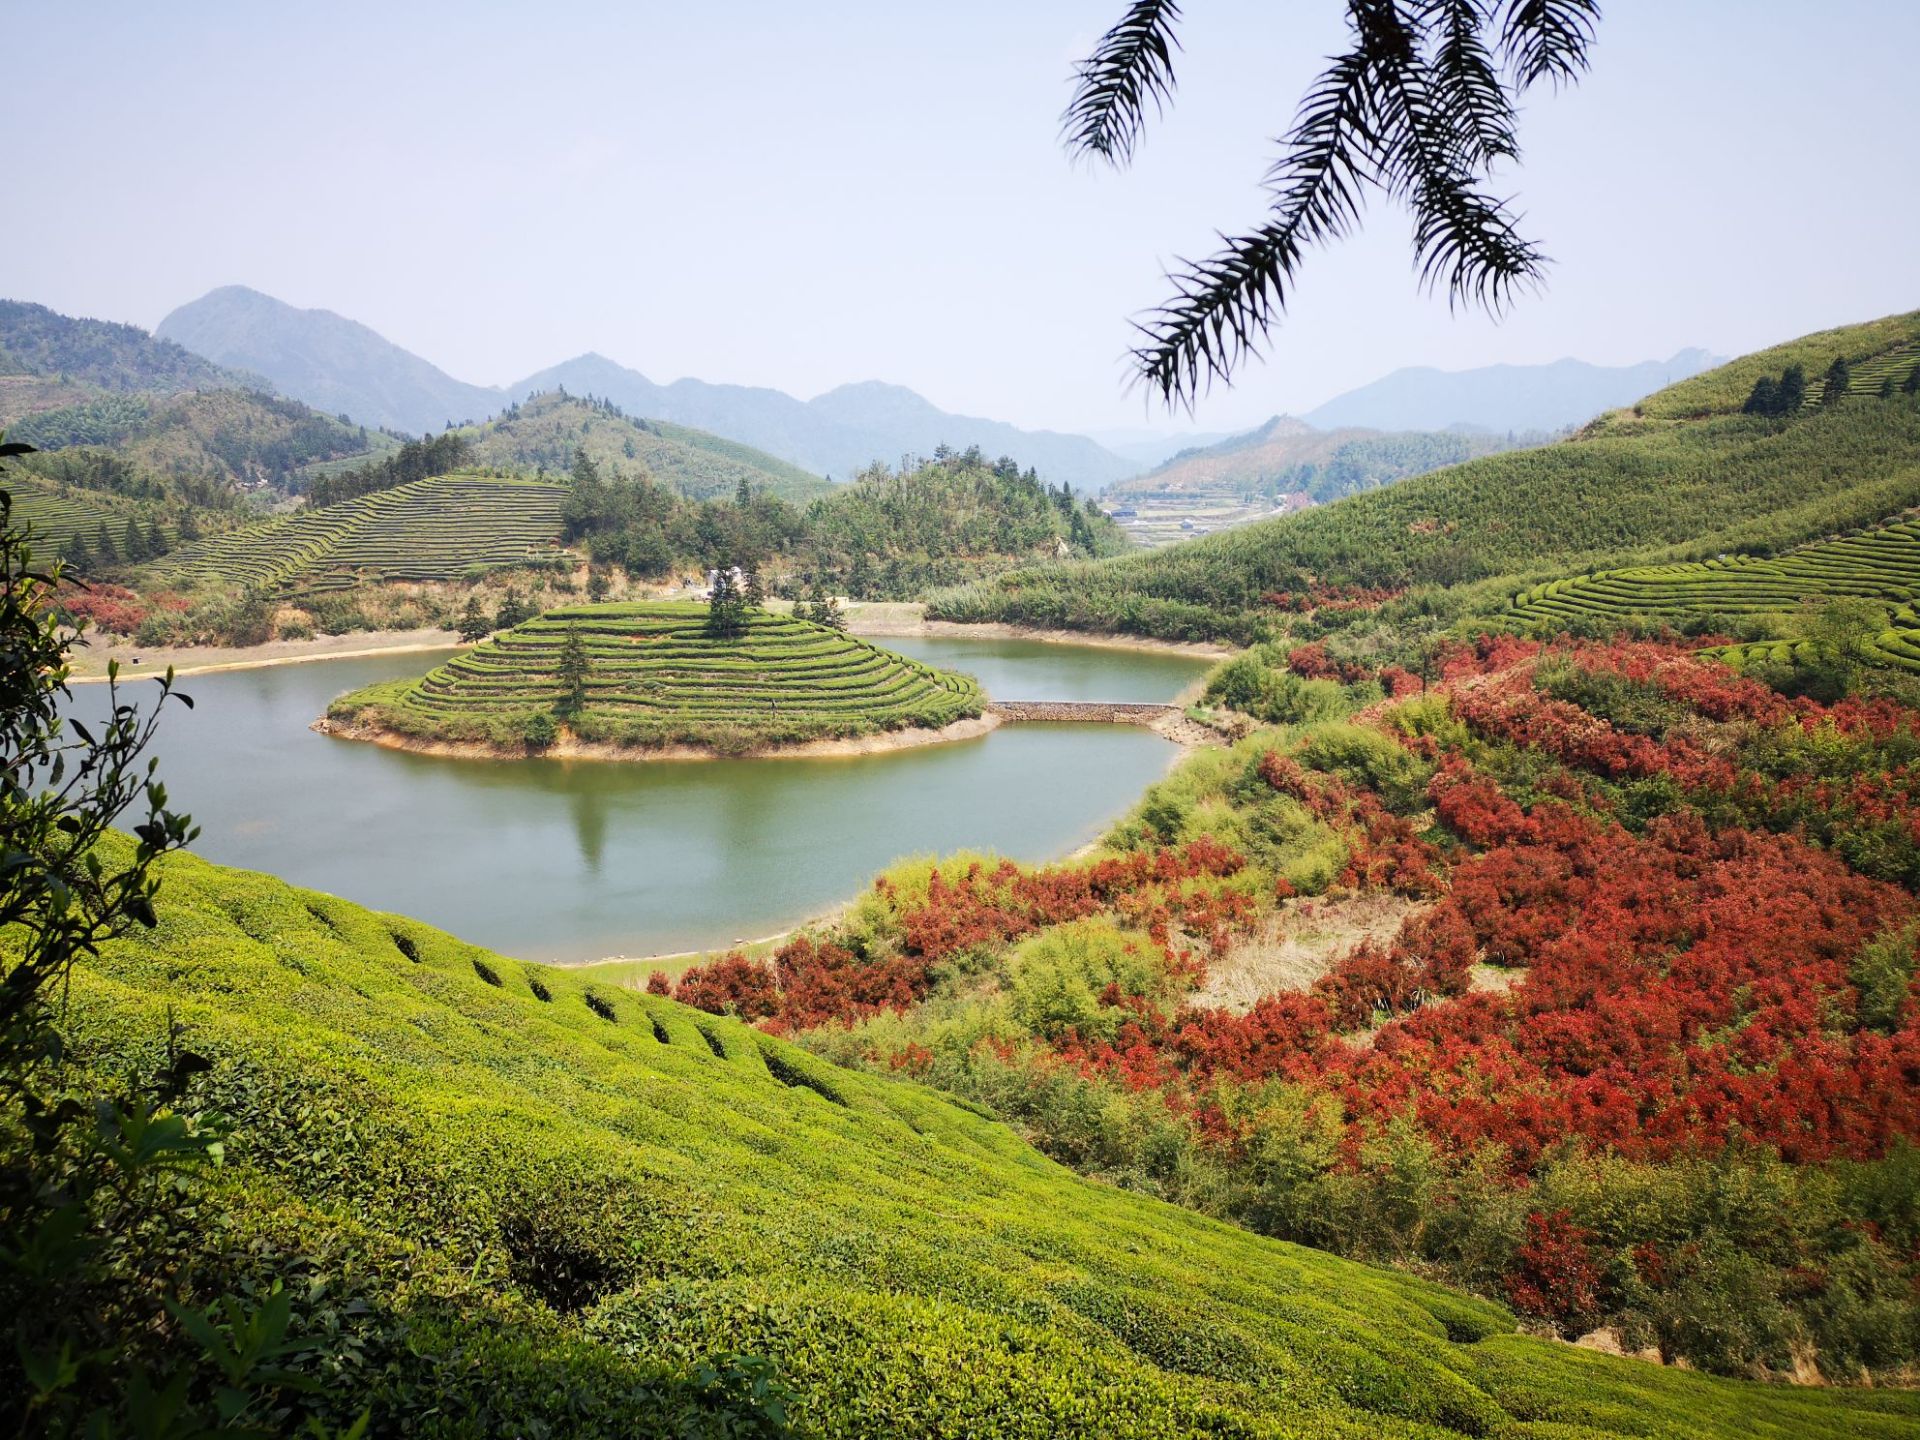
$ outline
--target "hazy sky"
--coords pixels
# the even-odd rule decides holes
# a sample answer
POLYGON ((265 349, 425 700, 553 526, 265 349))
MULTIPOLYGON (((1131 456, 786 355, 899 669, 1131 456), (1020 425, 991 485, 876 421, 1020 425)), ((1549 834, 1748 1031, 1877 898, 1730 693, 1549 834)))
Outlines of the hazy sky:
POLYGON ((1555 263, 1547 290, 1498 325, 1416 292, 1402 216, 1377 207, 1365 238, 1316 255, 1267 362, 1174 423, 1123 390, 1129 316, 1163 297, 1162 264, 1260 216, 1258 180, 1307 80, 1340 38, 1338 0, 1190 0, 1178 102, 1127 173, 1074 168, 1056 142, 1070 63, 1124 7, 1124 0, 796 3, 259 3, 0 0, 10 66, 0 94, 10 213, 0 224, 0 294, 151 327, 173 306, 227 282, 356 317, 464 379, 497 384, 591 348, 664 381, 684 374, 813 394, 846 381, 878 377, 911 386, 945 408, 1055 428, 1240 426, 1311 405, 1400 365, 1661 358, 1692 344, 1730 354, 1809 330, 1920 306, 1919 5, 1910 0, 1607 0, 1594 72, 1577 90, 1531 97, 1511 189, 1555 263))

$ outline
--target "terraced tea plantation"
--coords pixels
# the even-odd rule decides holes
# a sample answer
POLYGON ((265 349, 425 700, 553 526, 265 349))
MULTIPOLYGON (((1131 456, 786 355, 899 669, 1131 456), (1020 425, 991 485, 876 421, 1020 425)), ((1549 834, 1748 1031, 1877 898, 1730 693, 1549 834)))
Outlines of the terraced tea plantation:
POLYGON ((1807 642, 1793 636, 1799 614, 1822 601, 1851 597, 1874 602, 1883 608, 1886 621, 1863 642, 1867 659, 1920 673, 1920 611, 1913 602, 1920 596, 1920 519, 1906 519, 1873 531, 1820 542, 1772 559, 1738 556, 1698 563, 1632 567, 1548 582, 1515 596, 1513 611, 1522 618, 1556 624, 1586 620, 1626 621, 1643 618, 1680 623, 1749 621, 1773 630, 1777 638, 1724 647, 1716 652, 1737 663, 1763 659, 1788 660, 1807 642))
POLYGON ((418 680, 389 682, 349 694, 330 707, 330 719, 416 737, 540 749, 557 738, 561 717, 578 740, 642 747, 689 743, 734 753, 759 745, 847 737, 914 727, 936 728, 981 713, 986 698, 971 677, 947 673, 812 622, 749 610, 741 634, 723 639, 708 633, 709 607, 688 601, 566 607, 549 612, 455 658, 418 680), (582 657, 584 705, 572 714, 568 650, 582 657))
POLYGON ((15 519, 32 527, 36 553, 49 564, 77 533, 91 545, 103 523, 117 545, 128 517, 136 517, 143 526, 155 512, 153 508, 83 490, 63 494, 56 489, 14 477, 8 487, 13 497, 15 519))
POLYGON ((561 509, 567 490, 560 484, 476 474, 457 474, 412 482, 390 490, 231 532, 180 550, 155 567, 155 573, 174 583, 238 584, 271 592, 308 594, 349 588, 359 580, 420 581, 457 580, 473 570, 513 565, 553 551, 561 531, 561 509))

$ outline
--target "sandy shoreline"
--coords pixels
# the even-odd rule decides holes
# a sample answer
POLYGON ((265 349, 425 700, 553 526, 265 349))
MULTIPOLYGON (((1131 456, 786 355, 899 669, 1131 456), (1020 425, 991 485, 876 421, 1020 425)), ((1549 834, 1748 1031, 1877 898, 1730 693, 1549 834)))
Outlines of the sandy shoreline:
POLYGON ((457 648, 463 643, 457 632, 446 630, 414 630, 406 631, 365 631, 301 640, 282 640, 251 647, 143 647, 130 643, 76 647, 72 654, 70 684, 104 683, 109 660, 119 660, 121 681, 162 677, 171 664, 176 677, 341 659, 362 658, 457 648))
POLYGON ((994 731, 1003 722, 998 715, 987 713, 936 729, 914 728, 854 737, 760 746, 729 756, 708 747, 684 744, 650 747, 579 741, 565 735, 545 750, 536 752, 477 741, 440 740, 406 735, 375 726, 320 718, 312 723, 311 730, 336 738, 366 742, 405 752, 445 758, 515 760, 538 758, 608 762, 700 761, 735 758, 848 758, 975 739, 994 731))

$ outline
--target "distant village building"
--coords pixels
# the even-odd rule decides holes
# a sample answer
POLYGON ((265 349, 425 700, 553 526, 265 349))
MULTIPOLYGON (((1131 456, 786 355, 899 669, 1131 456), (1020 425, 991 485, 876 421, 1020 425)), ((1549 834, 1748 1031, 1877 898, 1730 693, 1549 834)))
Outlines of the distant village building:
MULTIPOLYGON (((741 567, 733 566, 727 571, 735 594, 743 594, 747 587, 747 578, 741 567)), ((721 573, 717 568, 708 570, 706 587, 699 598, 710 603, 721 573)))
POLYGON ((1284 514, 1293 514, 1313 507, 1316 503, 1310 494, 1302 490, 1279 495, 1274 502, 1274 512, 1284 514))

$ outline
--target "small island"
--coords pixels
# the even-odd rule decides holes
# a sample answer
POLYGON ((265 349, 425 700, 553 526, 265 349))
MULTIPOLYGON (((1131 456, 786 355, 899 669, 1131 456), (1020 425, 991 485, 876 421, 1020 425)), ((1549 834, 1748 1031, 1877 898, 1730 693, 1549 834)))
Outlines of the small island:
POLYGON ((419 752, 480 757, 687 758, 757 754, 850 753, 972 737, 994 725, 979 685, 969 676, 939 671, 823 623, 741 607, 719 613, 700 601, 571 605, 547 612, 462 653, 420 678, 379 683, 342 696, 313 727, 325 733, 419 752))

